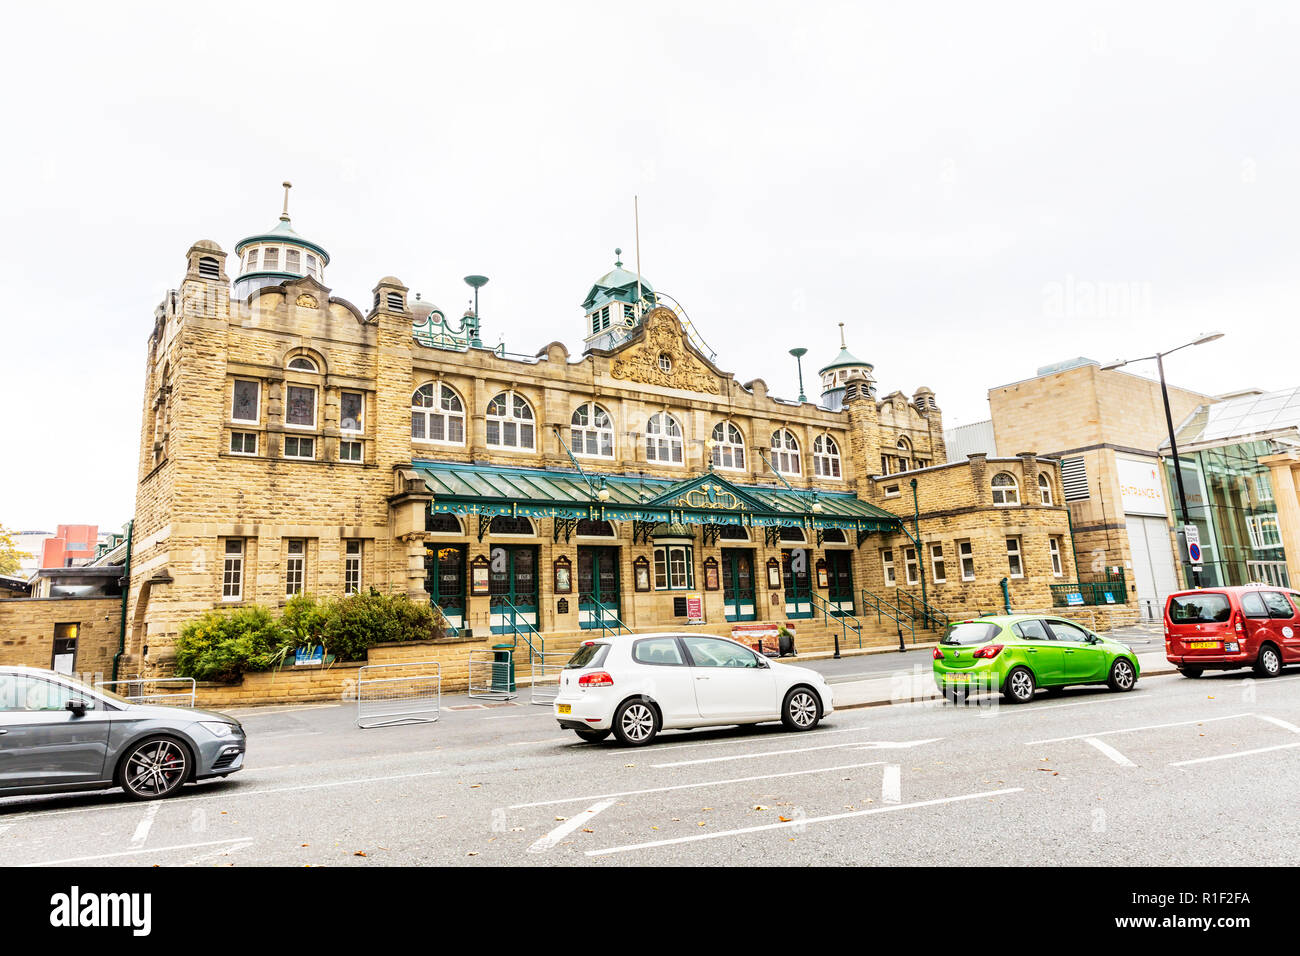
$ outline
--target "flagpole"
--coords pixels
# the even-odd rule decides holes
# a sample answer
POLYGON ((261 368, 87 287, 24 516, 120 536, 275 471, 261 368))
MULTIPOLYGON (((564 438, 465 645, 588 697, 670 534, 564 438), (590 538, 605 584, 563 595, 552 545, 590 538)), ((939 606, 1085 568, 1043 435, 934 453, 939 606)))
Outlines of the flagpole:
POLYGON ((637 278, 637 312, 639 316, 642 309, 642 298, 641 267, 639 243, 639 197, 634 194, 634 209, 635 231, 637 278))

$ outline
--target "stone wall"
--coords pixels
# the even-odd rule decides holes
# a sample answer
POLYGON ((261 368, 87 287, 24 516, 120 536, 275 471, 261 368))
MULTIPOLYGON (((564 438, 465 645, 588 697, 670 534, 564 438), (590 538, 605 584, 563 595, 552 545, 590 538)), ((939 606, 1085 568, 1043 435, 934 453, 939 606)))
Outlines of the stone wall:
POLYGON ((73 671, 93 681, 97 675, 109 680, 112 670, 112 659, 117 650, 120 631, 121 597, 65 598, 19 599, 0 602, 0 664, 28 666, 47 669, 51 667, 55 626, 59 624, 77 624, 77 650, 73 671))

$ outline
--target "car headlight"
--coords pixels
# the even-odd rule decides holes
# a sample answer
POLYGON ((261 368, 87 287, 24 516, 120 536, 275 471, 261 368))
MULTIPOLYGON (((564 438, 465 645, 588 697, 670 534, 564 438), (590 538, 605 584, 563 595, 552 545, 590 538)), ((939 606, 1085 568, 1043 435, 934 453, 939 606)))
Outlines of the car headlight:
POLYGON ((217 721, 200 721, 200 725, 217 738, 224 738, 238 736, 242 735, 240 725, 217 721))

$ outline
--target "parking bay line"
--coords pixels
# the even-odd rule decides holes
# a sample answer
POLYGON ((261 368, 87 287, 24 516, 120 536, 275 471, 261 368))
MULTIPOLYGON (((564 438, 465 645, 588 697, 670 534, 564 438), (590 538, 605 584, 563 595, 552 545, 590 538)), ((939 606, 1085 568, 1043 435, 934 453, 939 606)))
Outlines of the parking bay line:
POLYGON ((1300 734, 1300 727, 1283 720, 1266 715, 1260 714, 1254 715, 1262 720, 1283 728, 1293 733, 1300 734))
POLYGON ((555 846, 566 836, 615 803, 615 799, 609 799, 593 805, 577 816, 565 821, 529 846, 526 852, 535 854, 545 852, 555 846))
POLYGON ((1095 737, 1084 737, 1084 742, 1092 746, 1104 755, 1120 766, 1132 767, 1136 766, 1131 760, 1114 748, 1095 737))
POLYGON ((863 768, 882 765, 883 761, 872 762, 751 776, 747 777, 674 785, 576 797, 563 798, 513 805, 507 808, 512 810, 547 806, 607 798, 617 798, 656 793, 782 778, 863 768))
POLYGON ((1249 750, 1193 759, 1170 763, 1169 767, 1178 767, 1217 761, 1299 747, 1300 743, 1285 744, 1249 750))
POLYGON ((817 823, 829 822, 903 810, 913 809, 1023 792, 1023 788, 1004 789, 910 803, 876 807, 870 809, 816 817, 809 817, 787 821, 716 832, 587 851, 585 855, 593 857, 740 835, 744 834, 806 826, 817 823))
POLYGON ((26 868, 46 866, 54 866, 105 859, 136 855, 142 853, 153 853, 215 846, 225 844, 248 843, 248 837, 159 847, 140 848, 124 851, 73 858, 33 862, 19 865, 26 868))
POLYGON ((156 801, 147 807, 132 837, 131 844, 132 848, 137 849, 143 846, 147 839, 155 819, 161 807, 161 802, 156 801))
POLYGON ((1026 745, 1033 745, 1078 740, 1084 740, 1091 737, 1096 737, 1155 729, 1192 725, 1252 716, 1252 712, 1230 715, 1204 718, 1175 722, 1079 734, 1068 736, 1028 741, 1026 745))
POLYGON ((803 753, 834 749, 854 748, 859 749, 904 749, 938 741, 944 738, 930 738, 921 740, 900 742, 878 741, 852 741, 844 743, 801 748, 755 752, 658 764, 651 764, 652 768, 659 769, 719 762, 803 753))

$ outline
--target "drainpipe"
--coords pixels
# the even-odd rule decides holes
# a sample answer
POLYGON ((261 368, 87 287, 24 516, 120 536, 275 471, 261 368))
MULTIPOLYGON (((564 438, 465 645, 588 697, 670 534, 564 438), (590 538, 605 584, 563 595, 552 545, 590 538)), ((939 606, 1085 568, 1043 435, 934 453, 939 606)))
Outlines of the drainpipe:
POLYGON ((918 487, 917 479, 913 477, 910 481, 914 499, 914 536, 916 540, 918 566, 922 593, 923 615, 927 629, 930 624, 926 590, 925 557, 922 553, 922 548, 919 536, 919 510, 918 487))
POLYGON ((1077 548, 1074 535, 1071 512, 1067 503, 1066 508, 1068 525, 1074 562, 1075 578, 1077 583, 1079 581, 1078 562, 1077 548))
POLYGON ((117 651, 113 657, 111 680, 116 681, 118 678, 120 657, 124 656, 127 612, 127 603, 129 595, 134 520, 128 521, 127 536, 127 550, 124 571, 124 581, 120 615, 119 643, 117 651))
POLYGON ((1009 578, 1003 577, 1000 582, 1004 603, 1004 611, 1007 615, 1011 614, 1011 609, 1008 582, 1009 578))

